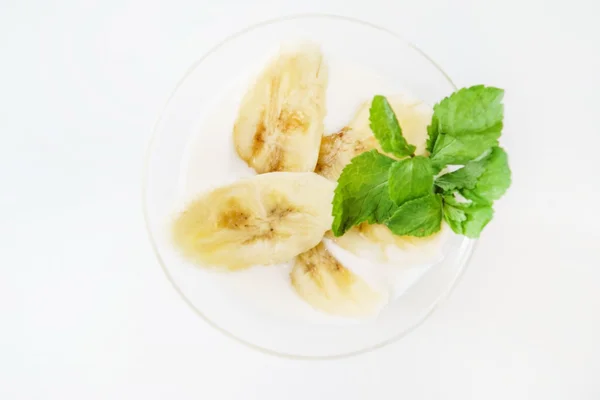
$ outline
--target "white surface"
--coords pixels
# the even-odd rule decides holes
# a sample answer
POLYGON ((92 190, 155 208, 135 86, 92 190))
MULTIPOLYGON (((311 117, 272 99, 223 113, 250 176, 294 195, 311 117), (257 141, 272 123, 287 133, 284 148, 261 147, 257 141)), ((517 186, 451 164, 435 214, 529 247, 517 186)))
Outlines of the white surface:
POLYGON ((231 1, 145 1, 63 2, 7 0, 0 7, 0 138, 0 269, 0 399, 285 399, 324 398, 363 399, 599 399, 600 391, 600 267, 597 199, 600 194, 597 166, 600 53, 599 3, 595 1, 404 1, 390 9, 389 2, 305 1, 295 7, 274 2, 245 5, 231 1), (161 273, 146 238, 140 206, 142 152, 156 117, 177 80, 193 60, 189 57, 248 23, 289 12, 318 10, 356 16, 395 29, 435 58, 460 86, 484 82, 507 89, 504 143, 510 154, 515 181, 509 194, 497 204, 496 217, 484 235, 464 279, 446 303, 419 329, 394 346, 365 356, 339 361, 315 363, 283 360, 265 356, 230 341, 199 320, 178 297, 161 273))

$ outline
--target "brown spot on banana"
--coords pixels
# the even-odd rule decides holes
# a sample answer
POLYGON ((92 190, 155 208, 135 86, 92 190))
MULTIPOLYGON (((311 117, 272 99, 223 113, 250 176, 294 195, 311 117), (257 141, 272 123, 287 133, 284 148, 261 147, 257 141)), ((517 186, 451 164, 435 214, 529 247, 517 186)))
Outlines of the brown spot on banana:
POLYGON ((319 274, 319 267, 323 267, 331 271, 335 271, 337 273, 344 274, 343 279, 350 282, 353 278, 347 269, 336 260, 326 248, 322 241, 317 246, 303 253, 298 256, 299 260, 303 263, 307 272, 314 275, 318 278, 319 274))
POLYGON ((255 134, 253 138, 252 145, 252 156, 255 157, 261 150, 265 144, 265 140, 266 128, 264 118, 264 110, 261 115, 259 123, 257 124, 255 134))
POLYGON ((315 168, 315 172, 320 174, 326 169, 335 161, 337 154, 340 150, 343 138, 349 129, 348 127, 343 127, 339 132, 329 135, 322 137, 319 153, 317 164, 315 168))
POLYGON ((284 133, 295 131, 300 131, 304 134, 308 128, 308 123, 306 115, 302 112, 297 110, 290 111, 287 109, 283 109, 279 115, 278 124, 278 128, 284 133))
POLYGON ((283 150, 279 145, 275 144, 272 148, 270 154, 269 164, 269 168, 263 171, 259 171, 260 173, 285 171, 284 158, 284 154, 283 150))
POLYGON ((248 224, 252 214, 242 206, 239 200, 231 198, 227 202, 224 208, 218 216, 216 220, 216 224, 218 228, 234 229, 238 229, 248 224))

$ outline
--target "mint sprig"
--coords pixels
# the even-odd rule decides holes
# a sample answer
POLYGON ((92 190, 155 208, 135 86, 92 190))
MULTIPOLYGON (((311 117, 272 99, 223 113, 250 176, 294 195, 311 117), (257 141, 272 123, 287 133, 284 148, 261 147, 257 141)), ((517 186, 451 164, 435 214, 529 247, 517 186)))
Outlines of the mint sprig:
POLYGON ((439 231, 443 218, 456 233, 476 238, 493 217, 493 203, 505 193, 511 182, 511 175, 506 152, 497 145, 503 125, 503 90, 479 85, 457 91, 434 106, 432 120, 428 127, 427 149, 430 153, 429 157, 414 156, 415 146, 407 142, 393 110, 385 97, 378 95, 374 97, 370 110, 370 126, 383 151, 401 160, 396 160, 373 150, 355 157, 344 169, 339 179, 333 202, 333 220, 332 230, 335 236, 341 236, 350 228, 363 222, 385 224, 395 235, 427 236, 439 231), (464 166, 450 173, 434 176, 448 165, 464 166))

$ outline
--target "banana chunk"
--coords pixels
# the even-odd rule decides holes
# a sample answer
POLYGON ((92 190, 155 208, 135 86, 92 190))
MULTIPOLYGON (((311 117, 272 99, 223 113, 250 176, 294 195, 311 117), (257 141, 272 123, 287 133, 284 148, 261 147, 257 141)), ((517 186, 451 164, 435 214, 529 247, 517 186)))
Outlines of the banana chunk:
POLYGON ((329 314, 348 317, 361 317, 373 315, 387 299, 387 296, 373 289, 361 278, 340 264, 328 251, 322 242, 315 247, 299 255, 296 260, 290 275, 292 285, 300 297, 317 309, 329 314))
POLYGON ((325 114, 325 100, 327 81, 327 68, 318 45, 305 44, 298 48, 281 53, 262 73, 243 99, 233 131, 233 137, 236 151, 243 160, 258 173, 277 171, 310 172, 314 171, 319 152, 325 114))
MULTIPOLYGON (((338 132, 323 137, 315 172, 329 179, 337 181, 344 167, 356 156, 364 152, 374 149, 383 152, 380 147, 370 128, 369 113, 371 102, 369 101, 362 104, 349 124, 338 132)), ((388 98, 402 129, 403 135, 409 143, 415 145, 417 155, 426 155, 427 127, 432 118, 433 110, 423 102, 408 98, 404 96, 393 96, 388 98)))
POLYGON ((174 242, 186 257, 202 265, 217 266, 227 270, 241 269, 254 265, 266 265, 290 261, 294 257, 318 244, 332 223, 331 206, 335 184, 313 173, 274 172, 242 180, 228 186, 222 187, 202 196, 190 204, 185 211, 176 218, 173 227, 174 242))

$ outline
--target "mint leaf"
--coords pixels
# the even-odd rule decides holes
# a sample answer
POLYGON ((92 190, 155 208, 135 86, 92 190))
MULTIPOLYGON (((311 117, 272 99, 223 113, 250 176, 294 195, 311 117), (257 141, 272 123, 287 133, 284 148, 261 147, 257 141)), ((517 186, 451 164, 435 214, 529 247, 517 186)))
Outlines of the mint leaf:
POLYGON ((463 167, 451 173, 445 174, 439 177, 435 181, 435 185, 439 187, 446 192, 458 189, 473 189, 477 183, 477 179, 484 173, 487 157, 484 157, 484 159, 470 162, 463 167))
POLYGON ((400 158, 413 154, 416 148, 414 145, 410 145, 402 135, 402 131, 395 114, 389 103, 385 97, 380 95, 375 95, 372 101, 369 118, 371 130, 385 152, 392 154, 400 158))
POLYGON ((431 194, 420 198, 406 202, 396 210, 392 216, 384 223, 395 235, 404 235, 421 237, 428 236, 440 230, 442 217, 442 201, 440 195, 431 194))
MULTIPOLYGON (((462 222, 467 219, 465 212, 461 209, 457 207, 453 206, 446 201, 444 201, 443 209, 443 215, 445 220, 454 232, 458 234, 463 234, 462 222)), ((444 200, 447 198, 444 196, 444 200)))
POLYGON ((390 158, 379 153, 375 150, 371 150, 353 158, 351 162, 343 170, 334 193, 332 214, 334 218, 332 229, 335 236, 340 236, 353 226, 366 221, 370 223, 381 223, 390 217, 395 207, 394 202, 390 199, 388 189, 388 181, 390 168, 395 161, 390 158))
POLYGON ((428 128, 429 139, 428 137, 427 147, 430 152, 434 167, 438 170, 449 164, 462 165, 471 160, 478 157, 490 148, 497 145, 503 126, 503 106, 502 102, 504 90, 496 88, 479 85, 457 91, 434 106, 434 113, 431 124, 428 128))
POLYGON ((434 106, 434 115, 437 119, 439 124, 439 130, 441 133, 453 136, 459 136, 478 133, 483 134, 493 132, 500 133, 503 125, 503 116, 504 108, 502 103, 504 90, 493 87, 486 87, 482 85, 478 85, 458 90, 434 106))
POLYGON ((487 204, 491 204, 494 200, 498 200, 506 191, 511 183, 511 172, 508 163, 508 157, 505 151, 499 147, 494 147, 489 155, 480 161, 485 169, 476 181, 474 187, 466 187, 461 190, 461 194, 466 198, 478 203, 487 204))
POLYGON ((444 218, 449 225, 457 234, 461 234, 471 238, 478 238, 484 227, 490 222, 493 217, 493 210, 491 204, 464 203, 458 202, 453 195, 445 195, 443 198, 444 202, 443 211, 444 218))
POLYGON ((408 201, 433 193, 433 180, 434 174, 430 159, 422 156, 417 156, 410 158, 395 162, 390 169, 389 180, 389 194, 391 199, 399 206, 408 201))
POLYGON ((479 205, 472 203, 470 207, 465 212, 467 219, 462 223, 463 229, 463 235, 464 235, 470 238, 478 238, 486 225, 493 219, 494 211, 491 205, 479 205))
POLYGON ((500 132, 492 133, 464 135, 457 137, 446 135, 439 135, 435 145, 434 151, 430 157, 433 165, 435 169, 440 170, 447 165, 463 165, 472 160, 477 158, 491 148, 497 145, 500 132))
POLYGON ((432 117, 432 121, 430 125, 427 127, 428 137, 427 141, 426 142, 426 148, 429 153, 432 153, 434 149, 435 145, 436 142, 439 135, 439 122, 435 114, 432 117))

